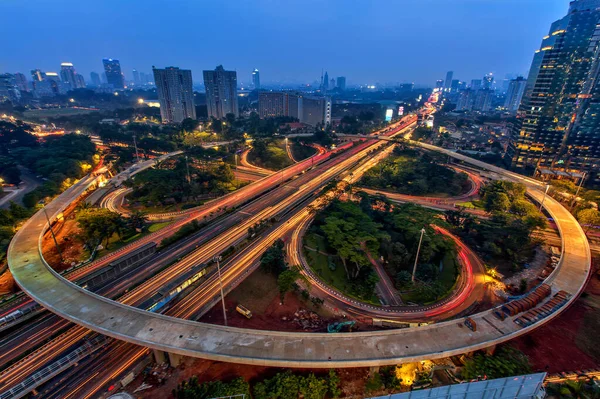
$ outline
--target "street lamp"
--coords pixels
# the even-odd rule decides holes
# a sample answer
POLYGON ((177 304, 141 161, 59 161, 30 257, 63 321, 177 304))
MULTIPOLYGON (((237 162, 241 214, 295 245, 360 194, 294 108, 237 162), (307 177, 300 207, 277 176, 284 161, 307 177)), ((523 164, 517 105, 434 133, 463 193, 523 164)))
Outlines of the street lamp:
POLYGON ((229 325, 228 324, 227 322, 226 309, 224 299, 223 287, 222 283, 220 267, 220 260, 223 258, 219 255, 220 256, 215 256, 213 259, 217 264, 218 275, 220 290, 222 306, 225 326, 229 325))
POLYGON ((45 207, 45 205, 43 205, 42 209, 48 223, 49 228, 55 245, 60 258, 61 262, 64 262, 63 256, 58 244, 55 234, 45 207))
POLYGON ((539 211, 541 211, 545 201, 550 185, 548 184, 546 184, 546 187, 544 192, 544 196, 540 204, 539 211))
POLYGON ((417 251, 413 268, 412 278, 411 280, 413 284, 415 280, 416 271, 418 260, 419 255, 423 237, 425 232, 425 228, 422 228, 419 242, 417 251))

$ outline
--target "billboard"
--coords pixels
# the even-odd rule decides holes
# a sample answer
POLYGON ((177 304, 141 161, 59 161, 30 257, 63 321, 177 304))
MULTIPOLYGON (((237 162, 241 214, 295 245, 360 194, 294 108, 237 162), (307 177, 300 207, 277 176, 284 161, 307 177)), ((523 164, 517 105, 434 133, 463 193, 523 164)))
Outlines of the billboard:
POLYGON ((398 116, 403 116, 404 114, 404 106, 400 106, 398 109, 398 116))
POLYGON ((390 122, 392 120, 393 114, 393 109, 389 108, 386 111, 385 117, 385 121, 388 122, 390 122))

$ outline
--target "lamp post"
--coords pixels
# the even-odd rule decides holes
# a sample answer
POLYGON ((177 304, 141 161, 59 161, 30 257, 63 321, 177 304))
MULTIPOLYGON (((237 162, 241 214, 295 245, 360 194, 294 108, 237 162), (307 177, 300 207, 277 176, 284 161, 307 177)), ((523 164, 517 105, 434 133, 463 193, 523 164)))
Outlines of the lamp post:
POLYGON ((45 205, 44 205, 42 209, 46 218, 53 240, 60 258, 61 262, 65 261, 64 260, 60 249, 54 232, 49 218, 46 210, 45 205))
POLYGON ((220 260, 223 258, 220 256, 216 256, 213 258, 215 262, 216 261, 217 265, 218 275, 220 290, 222 306, 225 326, 229 325, 228 324, 227 322, 226 309, 224 300, 224 296, 220 267, 220 260))
POLYGON ((412 278, 411 280, 414 284, 415 279, 416 271, 418 260, 419 255, 423 237, 425 232, 425 228, 422 228, 418 247, 417 251, 413 268, 412 278))
POLYGON ((540 204, 539 211, 541 211, 545 201, 550 185, 548 184, 546 184, 546 187, 544 192, 544 196, 540 204))

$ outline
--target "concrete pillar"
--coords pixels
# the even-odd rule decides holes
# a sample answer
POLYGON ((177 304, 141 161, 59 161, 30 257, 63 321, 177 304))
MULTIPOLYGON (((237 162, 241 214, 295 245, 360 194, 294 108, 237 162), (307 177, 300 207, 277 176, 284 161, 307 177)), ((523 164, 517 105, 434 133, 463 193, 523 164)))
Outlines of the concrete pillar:
POLYGON ((369 370, 369 376, 373 376, 375 374, 379 372, 380 368, 379 366, 371 366, 369 370))
POLYGON ((155 350, 157 349, 153 350, 154 361, 158 364, 166 363, 167 360, 166 359, 165 352, 160 350, 155 350))
POLYGON ((170 353, 169 351, 168 355, 169 359, 169 363, 171 366, 172 367, 177 367, 181 364, 183 360, 183 356, 179 355, 180 354, 170 353))
POLYGON ((492 355, 494 354, 496 349, 496 345, 491 346, 486 348, 485 349, 487 355, 492 355))

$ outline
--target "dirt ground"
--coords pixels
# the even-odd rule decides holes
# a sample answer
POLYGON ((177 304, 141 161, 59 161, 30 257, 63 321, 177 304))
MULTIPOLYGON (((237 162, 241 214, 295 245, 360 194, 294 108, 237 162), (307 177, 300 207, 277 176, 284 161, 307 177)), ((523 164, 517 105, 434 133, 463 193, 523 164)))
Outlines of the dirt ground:
POLYGON ((79 231, 74 218, 67 218, 63 223, 56 223, 54 232, 59 246, 63 256, 63 263, 61 261, 50 231, 45 234, 42 246, 43 250, 43 255, 46 260, 55 270, 62 271, 79 262, 83 255, 83 247, 80 241, 75 238, 79 231))
POLYGON ((9 294, 15 292, 19 289, 15 282, 9 270, 7 269, 6 268, 5 272, 0 275, 0 295, 4 295, 9 294))
POLYGON ((599 259, 595 258, 593 262, 595 266, 593 270, 594 272, 583 295, 557 319, 525 336, 514 340, 510 343, 523 352, 529 357, 535 371, 545 371, 551 373, 574 371, 600 367, 600 350, 597 345, 598 341, 597 335, 600 330, 600 280, 597 275, 599 259))

